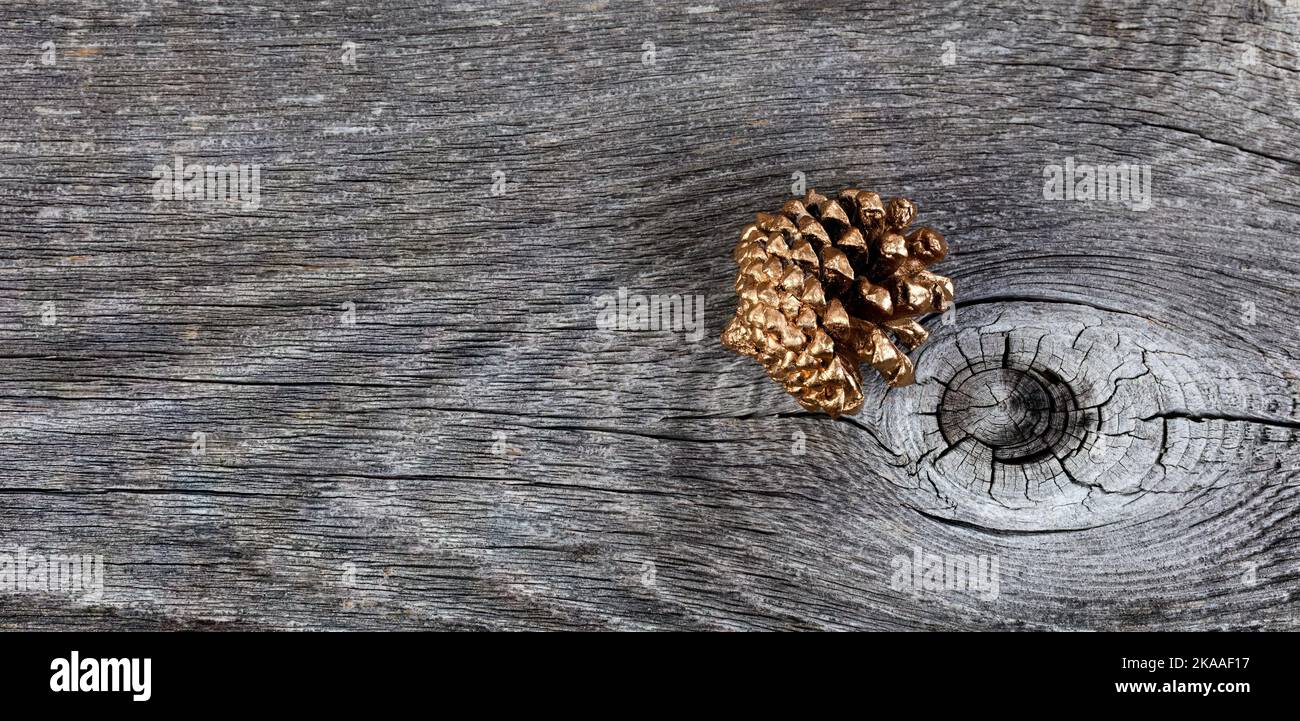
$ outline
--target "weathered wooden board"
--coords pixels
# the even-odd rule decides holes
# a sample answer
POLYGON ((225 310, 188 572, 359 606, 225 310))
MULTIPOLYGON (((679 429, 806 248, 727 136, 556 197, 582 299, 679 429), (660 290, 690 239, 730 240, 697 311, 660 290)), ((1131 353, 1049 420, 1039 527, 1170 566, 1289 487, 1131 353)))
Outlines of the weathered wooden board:
POLYGON ((258 3, 6 2, 0 20, 0 553, 102 555, 103 593, 0 588, 0 624, 15 628, 1201 629, 1300 628, 1300 370, 1300 245, 1300 7, 1276 2, 1134 2, 708 4, 258 3), (830 191, 850 184, 913 198, 955 251, 938 269, 956 279, 956 316, 931 318, 914 388, 872 392, 862 415, 837 421, 801 412, 751 361, 726 353, 716 339, 733 306, 731 245, 754 211, 774 209, 802 183, 830 191), (258 206, 155 197, 155 166, 188 163, 259 166, 258 206), (598 296, 704 296, 703 331, 599 329, 598 296), (1044 178, 1067 164, 1147 167, 1151 184, 1117 200, 1047 199, 1044 178), (914 552, 997 560, 997 589, 932 589, 899 571, 914 552))

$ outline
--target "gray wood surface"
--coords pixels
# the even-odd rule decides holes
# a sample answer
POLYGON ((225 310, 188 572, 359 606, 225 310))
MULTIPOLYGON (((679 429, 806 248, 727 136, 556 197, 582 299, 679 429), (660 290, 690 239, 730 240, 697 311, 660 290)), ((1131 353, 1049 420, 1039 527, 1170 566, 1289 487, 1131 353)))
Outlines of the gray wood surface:
POLYGON ((103 593, 0 592, 0 625, 10 628, 866 629, 1300 629, 1299 331, 1300 7, 1277 2, 1047 2, 880 4, 290 2, 270 3, 6 2, 0 19, 0 551, 103 556, 103 593), (863 414, 835 421, 803 412, 749 360, 727 353, 716 340, 733 307, 731 247, 755 211, 776 209, 800 179, 825 192, 851 185, 912 198, 954 251, 936 270, 955 278, 958 312, 926 321, 934 338, 917 353, 918 385, 888 392, 871 381, 863 414), (154 199, 152 169, 179 156, 192 163, 260 165, 260 206, 154 199), (1117 202, 1044 199, 1044 169, 1065 162, 1150 166, 1150 209, 1117 202), (706 332, 600 330, 596 297, 627 293, 704 296, 706 332), (899 585, 896 565, 915 552, 996 559, 997 593, 899 585))

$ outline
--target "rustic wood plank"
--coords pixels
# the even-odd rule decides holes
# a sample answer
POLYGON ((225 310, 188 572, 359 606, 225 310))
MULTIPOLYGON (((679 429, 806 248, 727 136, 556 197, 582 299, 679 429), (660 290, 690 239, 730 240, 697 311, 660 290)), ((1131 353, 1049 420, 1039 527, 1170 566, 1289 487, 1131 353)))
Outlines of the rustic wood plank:
POLYGON ((548 3, 540 6, 320 2, 268 8, 94 2, 11 2, 0 20, 0 348, 0 550, 103 555, 103 594, 0 593, 0 623, 9 628, 1223 629, 1300 627, 1297 273, 1299 269, 1300 11, 1293 3, 1003 3, 996 6, 837 5, 548 3), (755 210, 774 210, 800 180, 827 191, 851 184, 913 199, 954 250, 938 270, 955 278, 960 303, 954 317, 929 319, 915 387, 887 392, 873 385, 863 415, 834 421, 802 412, 751 361, 725 353, 716 339, 732 308, 732 243, 755 210), (152 170, 180 156, 194 163, 260 165, 259 206, 154 199, 152 170), (1150 209, 1118 202, 1044 199, 1044 169, 1067 161, 1150 166, 1150 209), (600 330, 596 297, 627 293, 704 297, 704 332, 600 330), (913 552, 997 559, 998 591, 934 590, 897 582, 913 552))

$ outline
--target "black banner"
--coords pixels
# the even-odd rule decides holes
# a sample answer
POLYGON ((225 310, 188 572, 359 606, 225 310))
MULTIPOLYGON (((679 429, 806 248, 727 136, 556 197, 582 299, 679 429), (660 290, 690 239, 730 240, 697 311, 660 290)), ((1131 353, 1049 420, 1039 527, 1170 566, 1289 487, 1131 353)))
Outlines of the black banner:
POLYGON ((1285 700, 1295 688, 1295 669, 1287 638, 1278 634, 831 634, 820 635, 301 633, 13 633, 0 636, 0 685, 7 700, 29 702, 46 709, 93 708, 235 710, 277 708, 336 710, 341 707, 394 703, 454 702, 577 698, 591 691, 648 694, 647 704, 688 693, 726 697, 728 703, 763 706, 773 693, 789 703, 802 693, 805 703, 827 703, 848 693, 862 703, 922 703, 918 710, 1040 700, 1118 708, 1180 708, 1211 703, 1226 710, 1285 700))

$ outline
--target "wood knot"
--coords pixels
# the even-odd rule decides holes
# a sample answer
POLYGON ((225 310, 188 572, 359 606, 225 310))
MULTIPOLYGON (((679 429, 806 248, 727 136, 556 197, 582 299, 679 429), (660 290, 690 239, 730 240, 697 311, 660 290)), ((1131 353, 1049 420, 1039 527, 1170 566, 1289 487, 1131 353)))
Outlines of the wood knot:
POLYGON ((979 306, 960 311, 954 328, 932 323, 933 339, 917 356, 917 389, 867 398, 866 407, 879 407, 877 418, 863 420, 894 460, 887 472, 893 485, 912 490, 910 504, 930 515, 999 530, 1034 531, 1088 528, 1127 517, 1164 515, 1206 492, 1286 465, 1279 455, 1298 427, 1293 376, 1271 370, 1266 358, 1230 355, 1224 348, 1198 348, 1194 337, 1133 314, 1103 311, 1082 304, 1027 301, 979 306))
POLYGON ((938 422, 945 441, 950 447, 967 438, 986 447, 995 461, 1002 464, 1026 464, 1071 454, 1083 443, 1094 412, 1079 408, 1077 396, 1068 383, 1049 368, 1019 367, 999 367, 976 370, 967 365, 945 387, 937 410, 938 422))

